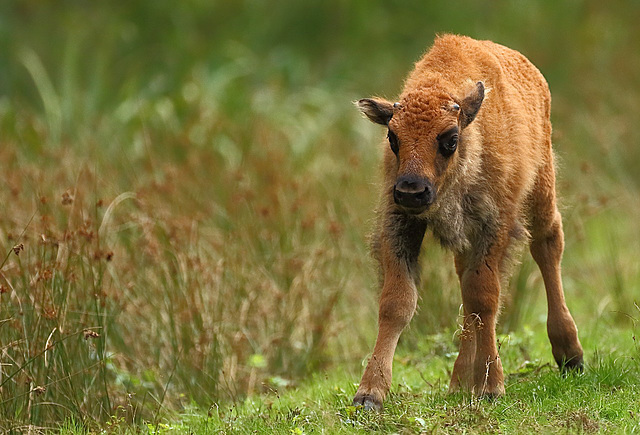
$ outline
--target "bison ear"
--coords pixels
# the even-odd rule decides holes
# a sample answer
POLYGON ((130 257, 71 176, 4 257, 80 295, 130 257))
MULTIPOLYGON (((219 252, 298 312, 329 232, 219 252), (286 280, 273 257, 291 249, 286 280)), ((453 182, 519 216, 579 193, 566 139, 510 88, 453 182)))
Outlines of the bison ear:
POLYGON ((461 128, 464 128, 474 120, 482 104, 484 98, 485 90, 483 82, 479 81, 471 92, 462 100, 461 105, 462 112, 461 115, 461 128))
POLYGON ((393 115, 395 105, 383 99, 376 98, 368 99, 360 99, 355 103, 361 112, 367 116, 372 122, 387 126, 393 115))

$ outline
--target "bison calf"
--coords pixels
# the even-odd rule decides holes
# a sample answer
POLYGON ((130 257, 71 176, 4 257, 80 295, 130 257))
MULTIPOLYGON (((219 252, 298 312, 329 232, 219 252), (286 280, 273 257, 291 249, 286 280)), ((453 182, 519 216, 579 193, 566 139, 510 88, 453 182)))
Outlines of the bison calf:
POLYGON ((504 393, 503 371, 496 343, 495 327, 499 308, 501 282, 507 272, 509 249, 517 240, 530 239, 530 250, 542 273, 548 301, 547 328, 554 358, 563 370, 582 368, 582 351, 575 324, 565 302, 561 281, 560 264, 564 243, 561 217, 556 204, 554 161, 551 142, 550 93, 543 75, 520 53, 488 41, 477 41, 467 37, 448 35, 438 38, 407 79, 397 103, 378 98, 357 101, 358 108, 372 121, 387 127, 388 146, 384 155, 384 186, 378 224, 373 241, 374 254, 381 266, 383 279, 379 310, 379 328, 377 340, 353 403, 379 410, 391 384, 393 355, 401 332, 413 316, 417 301, 418 257, 425 232, 428 227, 443 246, 453 251, 462 294, 464 316, 459 353, 452 372, 450 392, 465 390, 480 395, 500 395, 504 393))

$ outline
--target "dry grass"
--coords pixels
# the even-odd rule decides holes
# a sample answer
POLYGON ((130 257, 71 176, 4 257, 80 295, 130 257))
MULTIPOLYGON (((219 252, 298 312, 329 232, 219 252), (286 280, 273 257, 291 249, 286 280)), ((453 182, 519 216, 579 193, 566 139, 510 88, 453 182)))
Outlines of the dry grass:
MULTIPOLYGON (((141 155, 114 153, 109 160, 102 157, 101 142, 82 127, 77 135, 90 137, 86 156, 70 138, 55 144, 37 117, 30 126, 16 126, 39 135, 33 142, 50 144, 41 156, 25 156, 19 145, 23 129, 8 141, 0 158, 8 172, 0 200, 8 205, 0 230, 0 239, 10 254, 2 269, 2 402, 5 418, 34 422, 62 420, 65 416, 106 419, 115 414, 132 421, 153 417, 160 408, 179 409, 193 402, 203 404, 237 399, 273 385, 287 384, 331 361, 354 357, 350 350, 363 340, 357 333, 335 340, 347 320, 354 323, 358 317, 345 314, 355 305, 373 311, 372 288, 365 238, 367 224, 364 220, 373 190, 371 175, 376 155, 365 157, 370 168, 360 174, 363 157, 353 152, 338 155, 348 160, 338 163, 324 152, 336 135, 325 135, 319 130, 305 131, 311 150, 293 160, 289 153, 294 146, 279 129, 267 128, 267 114, 255 116, 251 129, 229 128, 201 140, 225 140, 226 151, 204 148, 183 149, 193 122, 208 129, 208 94, 190 95, 195 109, 176 129, 159 127, 179 122, 175 119, 154 119, 124 130, 133 137, 143 137, 141 155), (346 182, 354 199, 334 195, 346 182), (167 159, 167 147, 181 156, 167 159)), ((356 125, 357 117, 346 104, 342 114, 356 125)), ((181 102, 164 101, 167 111, 181 102)))

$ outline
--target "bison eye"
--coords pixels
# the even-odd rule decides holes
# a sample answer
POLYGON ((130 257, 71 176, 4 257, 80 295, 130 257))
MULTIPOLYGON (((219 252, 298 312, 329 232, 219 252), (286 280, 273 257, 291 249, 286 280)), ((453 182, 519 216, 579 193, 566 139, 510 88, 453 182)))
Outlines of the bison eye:
POLYGON ((456 127, 438 136, 437 141, 438 139, 439 151, 444 157, 448 157, 456 151, 458 142, 458 128, 456 127))
POLYGON ((389 141, 391 149, 394 153, 394 154, 398 155, 399 149, 398 139, 396 135, 393 131, 389 130, 388 133, 387 137, 389 141))
POLYGON ((448 156, 454 153, 457 147, 458 139, 457 135, 455 135, 448 139, 448 141, 444 142, 440 142, 440 149, 441 153, 445 156, 448 156))

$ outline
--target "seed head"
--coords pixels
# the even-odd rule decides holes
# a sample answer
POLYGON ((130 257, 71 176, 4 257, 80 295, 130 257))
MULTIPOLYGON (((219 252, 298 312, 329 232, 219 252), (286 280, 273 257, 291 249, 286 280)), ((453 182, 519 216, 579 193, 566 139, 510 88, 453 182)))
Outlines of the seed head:
POLYGON ((83 332, 84 338, 86 340, 95 338, 99 338, 101 336, 96 332, 94 331, 89 329, 85 329, 83 332))
POLYGON ((69 205, 73 203, 73 197, 71 193, 67 190, 62 195, 62 204, 65 205, 69 205))
POLYGON ((46 388, 43 386, 35 386, 31 391, 36 394, 39 395, 41 395, 45 393, 46 392, 46 388))
POLYGON ((19 253, 24 250, 24 246, 21 242, 20 244, 16 245, 12 248, 15 254, 17 255, 21 254, 19 253))

